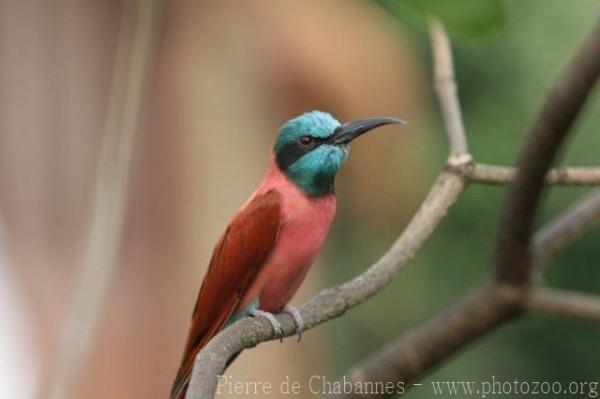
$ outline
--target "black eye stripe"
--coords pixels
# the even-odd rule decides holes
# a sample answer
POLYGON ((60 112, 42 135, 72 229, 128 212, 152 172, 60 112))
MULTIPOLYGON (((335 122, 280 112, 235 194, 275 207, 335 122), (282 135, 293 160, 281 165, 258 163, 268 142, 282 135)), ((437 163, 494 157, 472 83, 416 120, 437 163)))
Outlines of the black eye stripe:
POLYGON ((309 144, 316 145, 322 144, 327 142, 332 138, 330 137, 332 136, 323 138, 324 137, 320 137, 309 135, 304 135, 299 138, 298 141, 300 144, 305 139, 310 139, 312 142, 309 144))
POLYGON ((286 144, 276 152, 276 160, 277 164, 282 171, 288 170, 286 169, 293 164, 300 158, 307 153, 313 150, 321 145, 328 140, 311 136, 313 139, 312 143, 307 145, 303 145, 298 141, 286 144))

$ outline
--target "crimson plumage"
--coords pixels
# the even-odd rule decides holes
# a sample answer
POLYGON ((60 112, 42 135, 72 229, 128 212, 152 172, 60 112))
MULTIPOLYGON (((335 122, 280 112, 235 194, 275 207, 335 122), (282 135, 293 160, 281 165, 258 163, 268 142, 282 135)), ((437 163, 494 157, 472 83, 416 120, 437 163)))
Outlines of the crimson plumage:
POLYGON ((246 308, 255 300, 259 299, 260 309, 271 312, 277 312, 288 302, 297 290, 322 246, 335 213, 335 198, 333 194, 317 197, 308 197, 280 171, 272 154, 269 161, 268 171, 262 183, 246 203, 232 219, 223 235, 215 247, 193 311, 192 322, 180 367, 173 388, 171 397, 179 399, 184 397, 196 355, 209 340, 220 331, 230 317, 246 308))
POLYGON ((171 394, 171 399, 184 399, 196 355, 227 323, 247 315, 267 317, 276 333, 280 332, 280 326, 272 314, 283 310, 291 313, 296 322, 298 335, 302 332, 303 321, 297 310, 287 304, 299 287, 323 244, 335 214, 334 177, 348 155, 350 142, 370 130, 383 125, 403 122, 394 118, 372 118, 341 124, 329 114, 319 111, 311 111, 288 121, 281 128, 271 153, 265 178, 245 205, 236 213, 215 248, 194 309, 191 326, 181 364, 171 394))

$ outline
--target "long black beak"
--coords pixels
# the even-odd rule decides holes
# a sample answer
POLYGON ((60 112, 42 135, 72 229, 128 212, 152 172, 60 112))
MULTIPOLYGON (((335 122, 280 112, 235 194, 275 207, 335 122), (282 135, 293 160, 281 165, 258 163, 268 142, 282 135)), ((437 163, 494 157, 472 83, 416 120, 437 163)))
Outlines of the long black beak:
POLYGON ((381 117, 379 118, 369 118, 355 121, 344 124, 335 129, 334 134, 331 140, 331 144, 339 145, 346 144, 363 134, 371 130, 383 125, 399 123, 402 124, 406 124, 406 122, 400 119, 388 117, 381 117))

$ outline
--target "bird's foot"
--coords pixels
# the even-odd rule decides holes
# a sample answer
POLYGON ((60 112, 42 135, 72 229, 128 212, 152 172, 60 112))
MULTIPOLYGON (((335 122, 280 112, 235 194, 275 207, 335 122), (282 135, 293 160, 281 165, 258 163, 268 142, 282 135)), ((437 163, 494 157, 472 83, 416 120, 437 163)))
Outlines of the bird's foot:
POLYGON ((300 342, 302 338, 302 334, 304 327, 304 322, 302 317, 300 313, 296 307, 289 305, 285 305, 282 311, 291 315, 295 321, 296 327, 295 331, 298 337, 297 343, 298 342, 300 342))
POLYGON ((256 317, 263 317, 269 321, 273 329, 276 336, 279 337, 280 341, 283 341, 283 335, 281 325, 272 313, 257 309, 251 313, 251 316, 256 317))

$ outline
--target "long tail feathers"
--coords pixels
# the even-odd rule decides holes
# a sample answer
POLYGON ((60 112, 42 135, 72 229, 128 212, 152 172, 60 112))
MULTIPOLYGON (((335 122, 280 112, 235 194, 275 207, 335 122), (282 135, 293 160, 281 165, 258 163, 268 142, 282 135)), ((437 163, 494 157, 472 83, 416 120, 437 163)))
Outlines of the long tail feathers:
POLYGON ((206 335, 194 346, 186 350, 171 391, 171 399, 184 399, 191 377, 196 357, 199 352, 218 331, 219 330, 206 335))
MULTIPOLYGON (((200 336, 193 336, 193 328, 190 333, 182 361, 172 388, 171 395, 171 399, 184 399, 191 377, 196 357, 200 351, 221 329, 232 312, 230 310, 229 312, 223 313, 220 316, 207 332, 200 336)), ((233 308, 231 305, 229 308, 233 308)))
POLYGON ((177 386, 174 385, 171 394, 171 399, 184 399, 186 394, 189 382, 189 376, 190 378, 189 374, 188 377, 184 380, 180 382, 179 382, 177 386))

